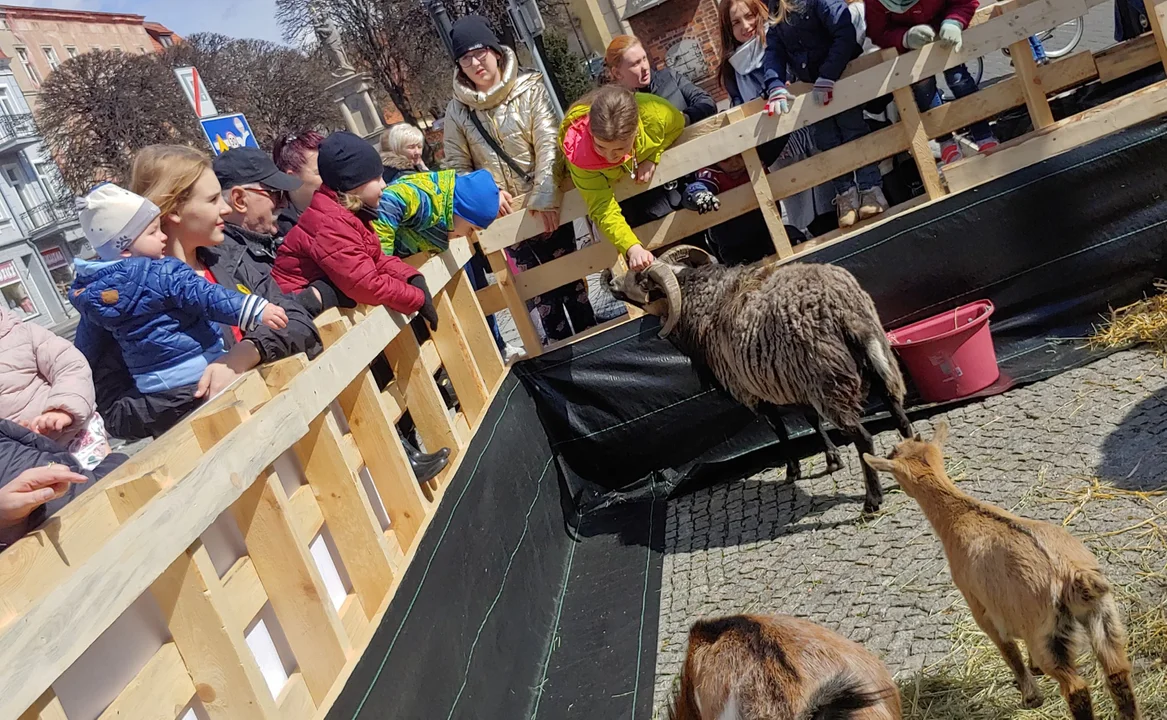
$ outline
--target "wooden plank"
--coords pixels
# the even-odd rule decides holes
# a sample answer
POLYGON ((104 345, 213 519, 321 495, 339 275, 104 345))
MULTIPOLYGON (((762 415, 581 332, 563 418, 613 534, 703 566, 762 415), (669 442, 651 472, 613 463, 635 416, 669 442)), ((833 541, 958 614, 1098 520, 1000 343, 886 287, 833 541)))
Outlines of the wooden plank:
POLYGON ((305 545, 309 545, 320 531, 324 523, 324 519, 312 487, 308 485, 302 485, 289 496, 288 504, 291 515, 299 537, 305 545))
POLYGON ((343 602, 339 612, 343 624, 347 633, 356 648, 363 645, 362 641, 370 629, 369 620, 358 596, 350 593, 343 602))
MULTIPOLYGON (((519 333, 526 356, 534 357, 542 354, 542 342, 530 316, 529 311, 516 286, 517 278, 513 277, 502 250, 495 252, 487 252, 486 257, 496 279, 496 283, 519 333)), ((526 216, 530 213, 512 213, 511 217, 517 215, 526 216)), ((535 268, 526 272, 531 272, 540 268, 535 268)), ((522 273, 520 278, 528 273, 522 273)))
POLYGON ((466 415, 462 411, 455 414, 453 421, 456 433, 462 446, 468 446, 472 438, 472 434, 470 429, 471 425, 466 415))
POLYGON ((131 718, 135 720, 175 720, 195 695, 195 688, 177 647, 174 642, 166 642, 152 657, 129 684, 100 715, 98 720, 115 720, 131 718))
POLYGON ((1060 121, 1042 130, 1031 133, 1004 144, 991 154, 967 159, 953 165, 946 173, 951 190, 959 192, 1052 157, 1122 129, 1167 113, 1167 81, 1162 81, 1060 121))
POLYGON ((751 185, 771 239, 777 253, 781 257, 789 257, 794 253, 782 219, 780 210, 774 197, 763 165, 755 148, 751 148, 741 153, 749 175, 751 185))
MULTIPOLYGON (((934 156, 929 145, 929 139, 911 87, 902 87, 893 90, 893 98, 900 115, 900 124, 908 145, 908 151, 913 158, 918 170, 927 196, 932 199, 942 197, 945 193, 934 156)), ((895 60, 898 51, 892 49, 886 49, 880 52, 885 60, 895 60)))
MULTIPOLYGON (((434 304, 439 316, 438 328, 431 335, 458 398, 462 411, 475 420, 484 412, 488 390, 480 372, 448 293, 443 291, 434 296, 434 304)), ((486 322, 480 321, 484 328, 486 322)))
POLYGON ((317 707, 313 701, 302 674, 297 671, 292 673, 279 695, 277 702, 282 720, 309 720, 315 716, 317 707))
MULTIPOLYGON (((161 609, 176 648, 181 655, 187 671, 210 718, 217 720, 253 713, 261 718, 275 718, 275 706, 254 658, 243 637, 244 625, 238 624, 235 610, 201 541, 197 541, 166 569, 149 588, 161 609)), ((156 496, 165 489, 167 480, 154 472, 140 478, 124 481, 106 493, 114 510, 123 521, 157 501, 156 496)))
MULTIPOLYGON (((645 186, 622 181, 613 188, 619 200, 661 185, 765 142, 867 102, 872 99, 978 57, 991 54, 1038 31, 1079 17, 1106 0, 1036 0, 1006 2, 1003 15, 965 30, 962 51, 953 52, 934 43, 843 78, 836 84, 833 102, 828 107, 818 106, 807 96, 796 98, 790 113, 773 119, 761 112, 765 102, 759 99, 742 106, 746 118, 709 133, 699 142, 683 142, 665 152, 652 181, 645 186)), ((542 225, 525 213, 515 213, 500 219, 477 235, 481 246, 489 254, 542 232, 542 225)), ((578 190, 564 194, 560 217, 566 222, 586 215, 586 209, 578 190)))
POLYGON ((364 460, 353 436, 350 433, 341 435, 340 440, 341 447, 345 460, 346 464, 352 474, 356 475, 364 465, 364 460))
MULTIPOLYGON (((264 471, 231 508, 255 568, 314 699, 318 701, 328 690, 344 663, 349 644, 315 563, 300 539, 299 530, 293 521, 286 496, 278 478, 271 471, 264 471)), ((250 416, 241 406, 234 406, 197 420, 192 426, 201 446, 208 449, 246 422, 250 416)))
POLYGON ((484 315, 492 315, 497 313, 506 308, 506 301, 498 284, 492 284, 475 292, 484 315))
POLYGON ((267 602, 268 598, 250 557, 244 556, 235 563, 222 578, 224 593, 237 627, 246 628, 255 618, 267 602))
POLYGON ((391 381, 381 393, 382 404, 390 422, 394 424, 398 422, 407 409, 405 400, 395 381, 391 381))
MULTIPOLYGON (((932 202, 926 195, 920 195, 893 207, 877 216, 860 221, 854 226, 844 229, 837 229, 808 240, 796 247, 794 257, 788 260, 799 261, 807 253, 837 244, 891 220, 900 215, 932 202)), ((775 260, 773 257, 766 260, 775 260)))
POLYGON ((309 432, 294 448, 308 482, 312 486, 337 550, 351 580, 354 590, 366 607, 377 607, 390 590, 393 580, 389 549, 362 483, 349 469, 336 422, 331 413, 325 411, 310 424, 309 432))
POLYGON ((60 701, 51 689, 46 691, 41 697, 20 716, 19 720, 68 720, 60 701))
POLYGON ((1155 40, 1160 62, 1167 66, 1167 35, 1165 31, 1167 27, 1167 0, 1144 0, 1150 27, 1155 40))
POLYGON ((1010 54, 1025 100, 1029 115, 1035 129, 1040 129, 1053 125, 1054 119, 1042 80, 1028 39, 1010 45, 1010 54))
POLYGON ((506 369, 492 334, 484 319, 484 312, 465 272, 460 272, 445 288, 445 292, 450 298, 453 304, 453 309, 459 320, 464 337, 469 347, 476 365, 487 387, 492 390, 501 381, 506 369))
POLYGON ((1156 36, 1152 33, 1142 35, 1106 49, 1094 55, 1098 78, 1101 82, 1106 83, 1161 62, 1156 36))
POLYGON ((406 401, 409 412, 428 450, 432 452, 442 447, 450 448, 451 464, 459 452, 458 440, 442 397, 433 376, 424 365, 421 356, 421 348, 412 332, 400 333, 384 352, 390 363, 395 377, 395 381, 406 401))
POLYGON ((442 367, 442 359, 432 338, 430 338, 420 344, 420 355, 423 365, 427 372, 434 376, 442 367))
POLYGON ((282 452, 307 432, 307 420, 325 410, 339 391, 369 365, 374 349, 388 343, 408 321, 379 307, 335 346, 317 359, 287 390, 261 407, 243 428, 237 428, 210 452, 204 453, 188 476, 164 490, 121 527, 23 613, 21 619, 0 627, 0 666, 6 670, 0 677, 0 717, 18 717, 141 595, 282 452))
POLYGON ((516 278, 516 285, 520 297, 525 301, 551 290, 573 282, 587 275, 611 267, 617 260, 619 254, 611 243, 602 240, 588 246, 525 271, 516 278))

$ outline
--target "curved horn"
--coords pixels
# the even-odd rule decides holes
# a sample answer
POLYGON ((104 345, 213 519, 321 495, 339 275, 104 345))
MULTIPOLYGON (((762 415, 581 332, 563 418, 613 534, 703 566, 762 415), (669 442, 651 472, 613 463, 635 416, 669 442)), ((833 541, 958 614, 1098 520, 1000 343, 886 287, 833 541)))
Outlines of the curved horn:
POLYGON ((665 292, 668 304, 667 311, 658 337, 664 338, 674 329, 679 320, 682 309, 682 296, 678 280, 671 268, 660 261, 656 261, 643 271, 646 277, 654 282, 665 292))
POLYGON ((716 262, 712 255, 704 249, 691 245, 677 245, 667 250, 658 257, 661 262, 671 264, 680 264, 689 267, 698 267, 716 262))

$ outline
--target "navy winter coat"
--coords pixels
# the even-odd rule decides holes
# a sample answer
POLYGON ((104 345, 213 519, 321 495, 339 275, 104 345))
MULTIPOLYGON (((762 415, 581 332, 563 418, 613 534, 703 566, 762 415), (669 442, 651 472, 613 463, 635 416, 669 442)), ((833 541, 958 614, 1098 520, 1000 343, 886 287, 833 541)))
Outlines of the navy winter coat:
POLYGON ((207 365, 226 352, 223 340, 214 322, 237 326, 246 331, 256 326, 268 301, 256 295, 246 295, 205 280, 179 259, 166 257, 160 260, 145 258, 126 258, 111 262, 76 261, 76 276, 68 297, 83 318, 78 328, 77 344, 80 348, 90 341, 83 334, 88 331, 87 323, 110 332, 121 349, 125 363, 139 390, 144 393, 158 392, 197 383, 207 365))
POLYGON ((862 51, 845 0, 804 0, 799 7, 791 11, 784 20, 771 26, 767 33, 764 63, 766 92, 794 80, 813 84, 819 77, 837 82, 850 61, 859 56, 862 51), (788 70, 792 72, 794 77, 788 77, 788 70))

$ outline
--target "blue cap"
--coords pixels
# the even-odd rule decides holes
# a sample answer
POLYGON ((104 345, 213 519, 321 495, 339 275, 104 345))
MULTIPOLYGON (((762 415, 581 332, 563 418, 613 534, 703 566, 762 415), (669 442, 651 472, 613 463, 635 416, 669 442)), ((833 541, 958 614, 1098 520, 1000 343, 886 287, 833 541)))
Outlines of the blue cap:
POLYGON ((486 170, 481 169, 456 177, 453 196, 454 206, 454 214, 462 218, 478 228, 486 228, 497 218, 499 210, 499 189, 490 173, 486 170))

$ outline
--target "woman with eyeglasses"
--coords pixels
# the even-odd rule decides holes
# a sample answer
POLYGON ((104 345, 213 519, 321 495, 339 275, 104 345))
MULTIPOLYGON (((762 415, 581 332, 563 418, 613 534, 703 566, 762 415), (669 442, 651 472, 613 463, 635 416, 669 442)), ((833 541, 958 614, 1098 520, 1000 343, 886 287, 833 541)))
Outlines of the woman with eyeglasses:
MULTIPOLYGON (((453 96, 445 116, 444 138, 445 166, 463 174, 480 168, 488 170, 503 193, 500 210, 504 215, 520 209, 511 200, 526 193, 525 210, 542 222, 543 234, 512 247, 508 251, 521 272, 576 250, 573 223, 561 224, 559 210, 561 198, 553 177, 557 146, 557 123, 540 73, 520 69, 513 49, 502 45, 483 17, 471 15, 460 18, 452 27, 451 38, 457 62, 453 80, 453 96)), ((528 302, 528 307, 537 311, 549 342, 566 338, 597 324, 584 281, 580 280, 540 295, 528 302)), ((481 259, 470 278, 478 288, 485 285, 481 259)))

